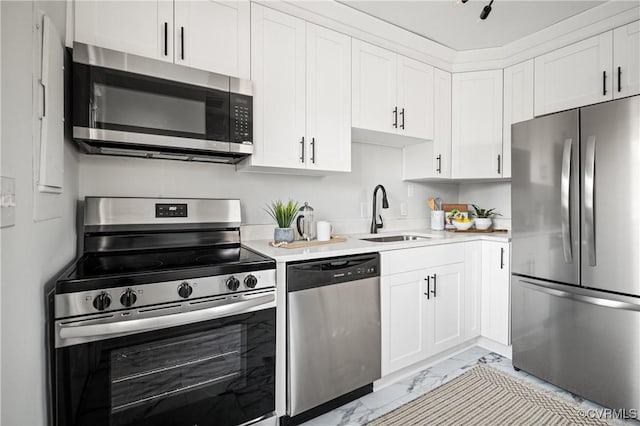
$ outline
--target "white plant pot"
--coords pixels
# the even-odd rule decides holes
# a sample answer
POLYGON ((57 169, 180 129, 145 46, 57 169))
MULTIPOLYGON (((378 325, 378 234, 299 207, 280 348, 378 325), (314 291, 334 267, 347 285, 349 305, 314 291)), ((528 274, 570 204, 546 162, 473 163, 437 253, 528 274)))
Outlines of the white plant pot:
POLYGON ((475 224, 476 228, 481 230, 485 230, 490 228, 492 224, 492 219, 490 218, 476 218, 475 220, 475 224))

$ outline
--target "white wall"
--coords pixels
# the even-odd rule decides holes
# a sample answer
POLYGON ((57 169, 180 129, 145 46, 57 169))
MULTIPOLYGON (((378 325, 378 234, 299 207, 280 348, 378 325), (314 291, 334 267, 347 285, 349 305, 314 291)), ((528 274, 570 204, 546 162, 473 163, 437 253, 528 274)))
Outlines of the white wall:
POLYGON ((35 55, 33 44, 36 11, 41 8, 53 21, 59 33, 64 36, 65 1, 45 1, 38 3, 27 1, 1 1, 2 105, 1 153, 2 175, 16 178, 16 214, 15 226, 0 230, 2 250, 1 269, 2 298, 1 302, 2 352, 0 369, 2 378, 1 387, 2 409, 0 425, 46 425, 46 400, 44 284, 59 274, 62 267, 75 257, 75 212, 78 189, 78 155, 70 142, 66 142, 64 164, 65 169, 64 192, 59 199, 62 218, 38 222, 33 221, 34 194, 32 156, 33 150, 33 74, 35 55))
MULTIPOLYGON (((243 225, 272 224, 271 220, 263 209, 266 203, 275 199, 306 201, 314 208, 316 219, 333 221, 338 225, 337 232, 367 232, 371 219, 372 191, 378 183, 386 187, 390 208, 381 212, 387 226, 396 229, 426 226, 428 215, 427 198, 438 196, 446 200, 458 200, 457 184, 413 184, 414 196, 408 197, 408 183, 401 182, 401 150, 382 146, 354 143, 352 150, 352 173, 322 177, 298 176, 240 172, 236 172, 233 166, 160 160, 150 160, 130 158, 82 155, 80 159, 80 198, 90 195, 115 196, 131 196, 241 198, 243 225), (401 217, 400 203, 407 203, 408 216, 401 217), (366 204, 365 218, 361 218, 361 202, 366 204)), ((252 238, 244 233, 244 238, 252 238)))
POLYGON ((482 208, 496 208, 496 211, 502 215, 494 218, 496 227, 503 227, 511 230, 511 182, 487 182, 483 183, 464 183, 459 185, 459 203, 475 204, 482 208))

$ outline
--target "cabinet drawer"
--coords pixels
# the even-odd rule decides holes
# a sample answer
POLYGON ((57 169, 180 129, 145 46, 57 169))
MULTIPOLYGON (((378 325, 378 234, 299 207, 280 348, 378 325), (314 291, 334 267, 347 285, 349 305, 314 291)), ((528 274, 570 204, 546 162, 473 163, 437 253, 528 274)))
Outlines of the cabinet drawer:
POLYGON ((381 261, 381 275, 390 275, 398 273, 407 272, 442 265, 450 264, 460 262, 464 262, 464 244, 456 243, 454 244, 443 244, 434 246, 386 251, 380 253, 381 261))

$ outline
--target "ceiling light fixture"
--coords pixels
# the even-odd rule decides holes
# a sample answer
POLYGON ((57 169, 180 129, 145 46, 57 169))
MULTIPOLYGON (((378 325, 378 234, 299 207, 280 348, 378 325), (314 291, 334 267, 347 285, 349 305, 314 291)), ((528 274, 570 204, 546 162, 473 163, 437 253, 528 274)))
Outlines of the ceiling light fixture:
POLYGON ((489 4, 485 6, 484 7, 480 15, 480 19, 483 20, 485 20, 489 15, 492 9, 492 7, 491 6, 494 1, 495 0, 491 0, 489 4))

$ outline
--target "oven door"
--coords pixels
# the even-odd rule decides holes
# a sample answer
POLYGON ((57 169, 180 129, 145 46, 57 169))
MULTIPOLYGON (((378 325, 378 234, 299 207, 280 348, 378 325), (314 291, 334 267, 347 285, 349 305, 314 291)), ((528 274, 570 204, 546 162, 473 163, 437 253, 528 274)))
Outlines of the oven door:
POLYGON ((56 408, 57 424, 61 426, 190 425, 237 425, 273 414, 275 406, 275 307, 205 321, 58 348, 55 355, 56 381, 56 408))

